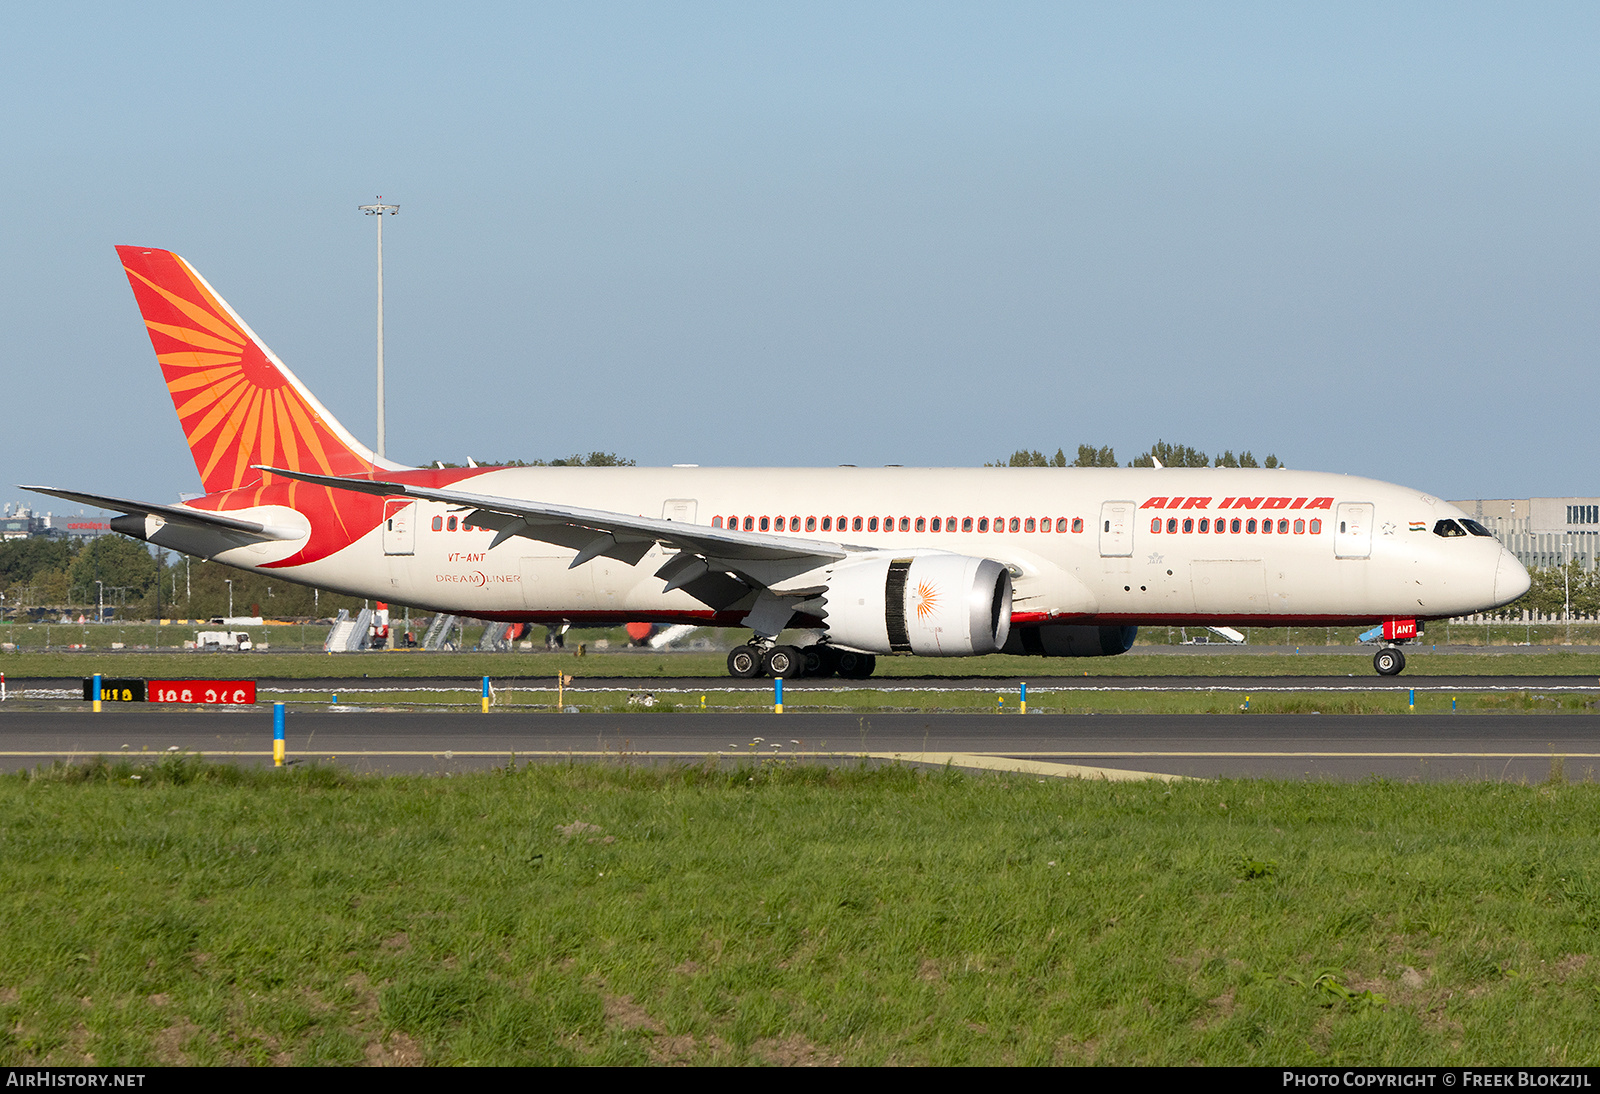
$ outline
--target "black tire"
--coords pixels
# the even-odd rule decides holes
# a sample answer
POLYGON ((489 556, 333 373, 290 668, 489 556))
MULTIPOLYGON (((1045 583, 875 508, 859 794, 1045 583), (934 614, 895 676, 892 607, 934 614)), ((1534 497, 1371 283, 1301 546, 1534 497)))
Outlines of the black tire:
POLYGON ((1375 669, 1380 676, 1397 676, 1402 672, 1405 666, 1405 658, 1403 652, 1397 648, 1390 647, 1379 650, 1375 655, 1373 661, 1375 669))
POLYGON ((776 645, 765 654, 762 667, 768 677, 781 677, 788 679, 798 678, 803 672, 804 656, 797 647, 776 645))
POLYGON ((824 678, 833 675, 836 670, 833 650, 819 643, 800 648, 805 660, 805 676, 824 678))
POLYGON ((872 675, 875 668, 875 656, 868 654, 863 654, 852 651, 836 651, 838 675, 846 679, 864 679, 872 675))
POLYGON ((727 661, 728 672, 732 677, 746 679, 757 677, 761 674, 763 661, 759 650, 748 645, 741 645, 730 651, 727 661))

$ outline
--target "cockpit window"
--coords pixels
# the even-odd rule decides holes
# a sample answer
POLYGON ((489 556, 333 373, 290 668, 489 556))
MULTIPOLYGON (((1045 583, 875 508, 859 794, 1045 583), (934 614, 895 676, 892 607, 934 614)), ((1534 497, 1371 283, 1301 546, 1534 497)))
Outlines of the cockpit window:
POLYGON ((1453 520, 1443 519, 1437 522, 1433 530, 1435 535, 1447 538, 1461 537, 1467 534, 1463 528, 1453 520))
POLYGON ((1468 532, 1475 536, 1492 538, 1493 534, 1485 527, 1481 523, 1469 518, 1461 518, 1460 523, 1466 528, 1468 532))

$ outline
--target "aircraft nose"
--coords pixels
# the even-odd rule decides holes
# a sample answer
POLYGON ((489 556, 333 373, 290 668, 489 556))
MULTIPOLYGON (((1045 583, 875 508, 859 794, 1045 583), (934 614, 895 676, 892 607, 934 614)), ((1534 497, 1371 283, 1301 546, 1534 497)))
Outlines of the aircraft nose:
POLYGON ((1496 570, 1494 584, 1494 599, 1497 604, 1506 604, 1518 598, 1527 592, 1531 586, 1531 579, 1525 567, 1507 550, 1502 547, 1496 570))

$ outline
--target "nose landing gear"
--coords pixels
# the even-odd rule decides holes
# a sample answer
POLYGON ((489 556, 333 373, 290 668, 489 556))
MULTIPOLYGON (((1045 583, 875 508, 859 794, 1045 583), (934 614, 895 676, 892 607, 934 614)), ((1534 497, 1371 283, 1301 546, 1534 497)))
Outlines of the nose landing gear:
POLYGON ((1405 666, 1405 658, 1403 653, 1398 647, 1390 646, 1380 649, 1374 656, 1373 662, 1376 672, 1382 676, 1395 676, 1401 673, 1405 666))

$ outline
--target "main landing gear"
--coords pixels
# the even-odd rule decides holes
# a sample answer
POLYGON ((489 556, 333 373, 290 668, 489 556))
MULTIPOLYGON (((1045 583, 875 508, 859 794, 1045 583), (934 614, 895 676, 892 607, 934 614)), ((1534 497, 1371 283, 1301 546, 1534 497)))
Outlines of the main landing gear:
POLYGON ((1375 654, 1373 661, 1375 669, 1380 676, 1395 676, 1401 673, 1405 666, 1405 658, 1403 652, 1397 646, 1389 646, 1381 649, 1375 654))
POLYGON ((734 677, 748 679, 762 676, 792 679, 808 676, 815 677, 839 676, 848 679, 866 679, 875 670, 875 656, 837 649, 818 643, 801 647, 782 645, 765 646, 752 644, 738 646, 728 654, 727 664, 729 674, 734 677))

